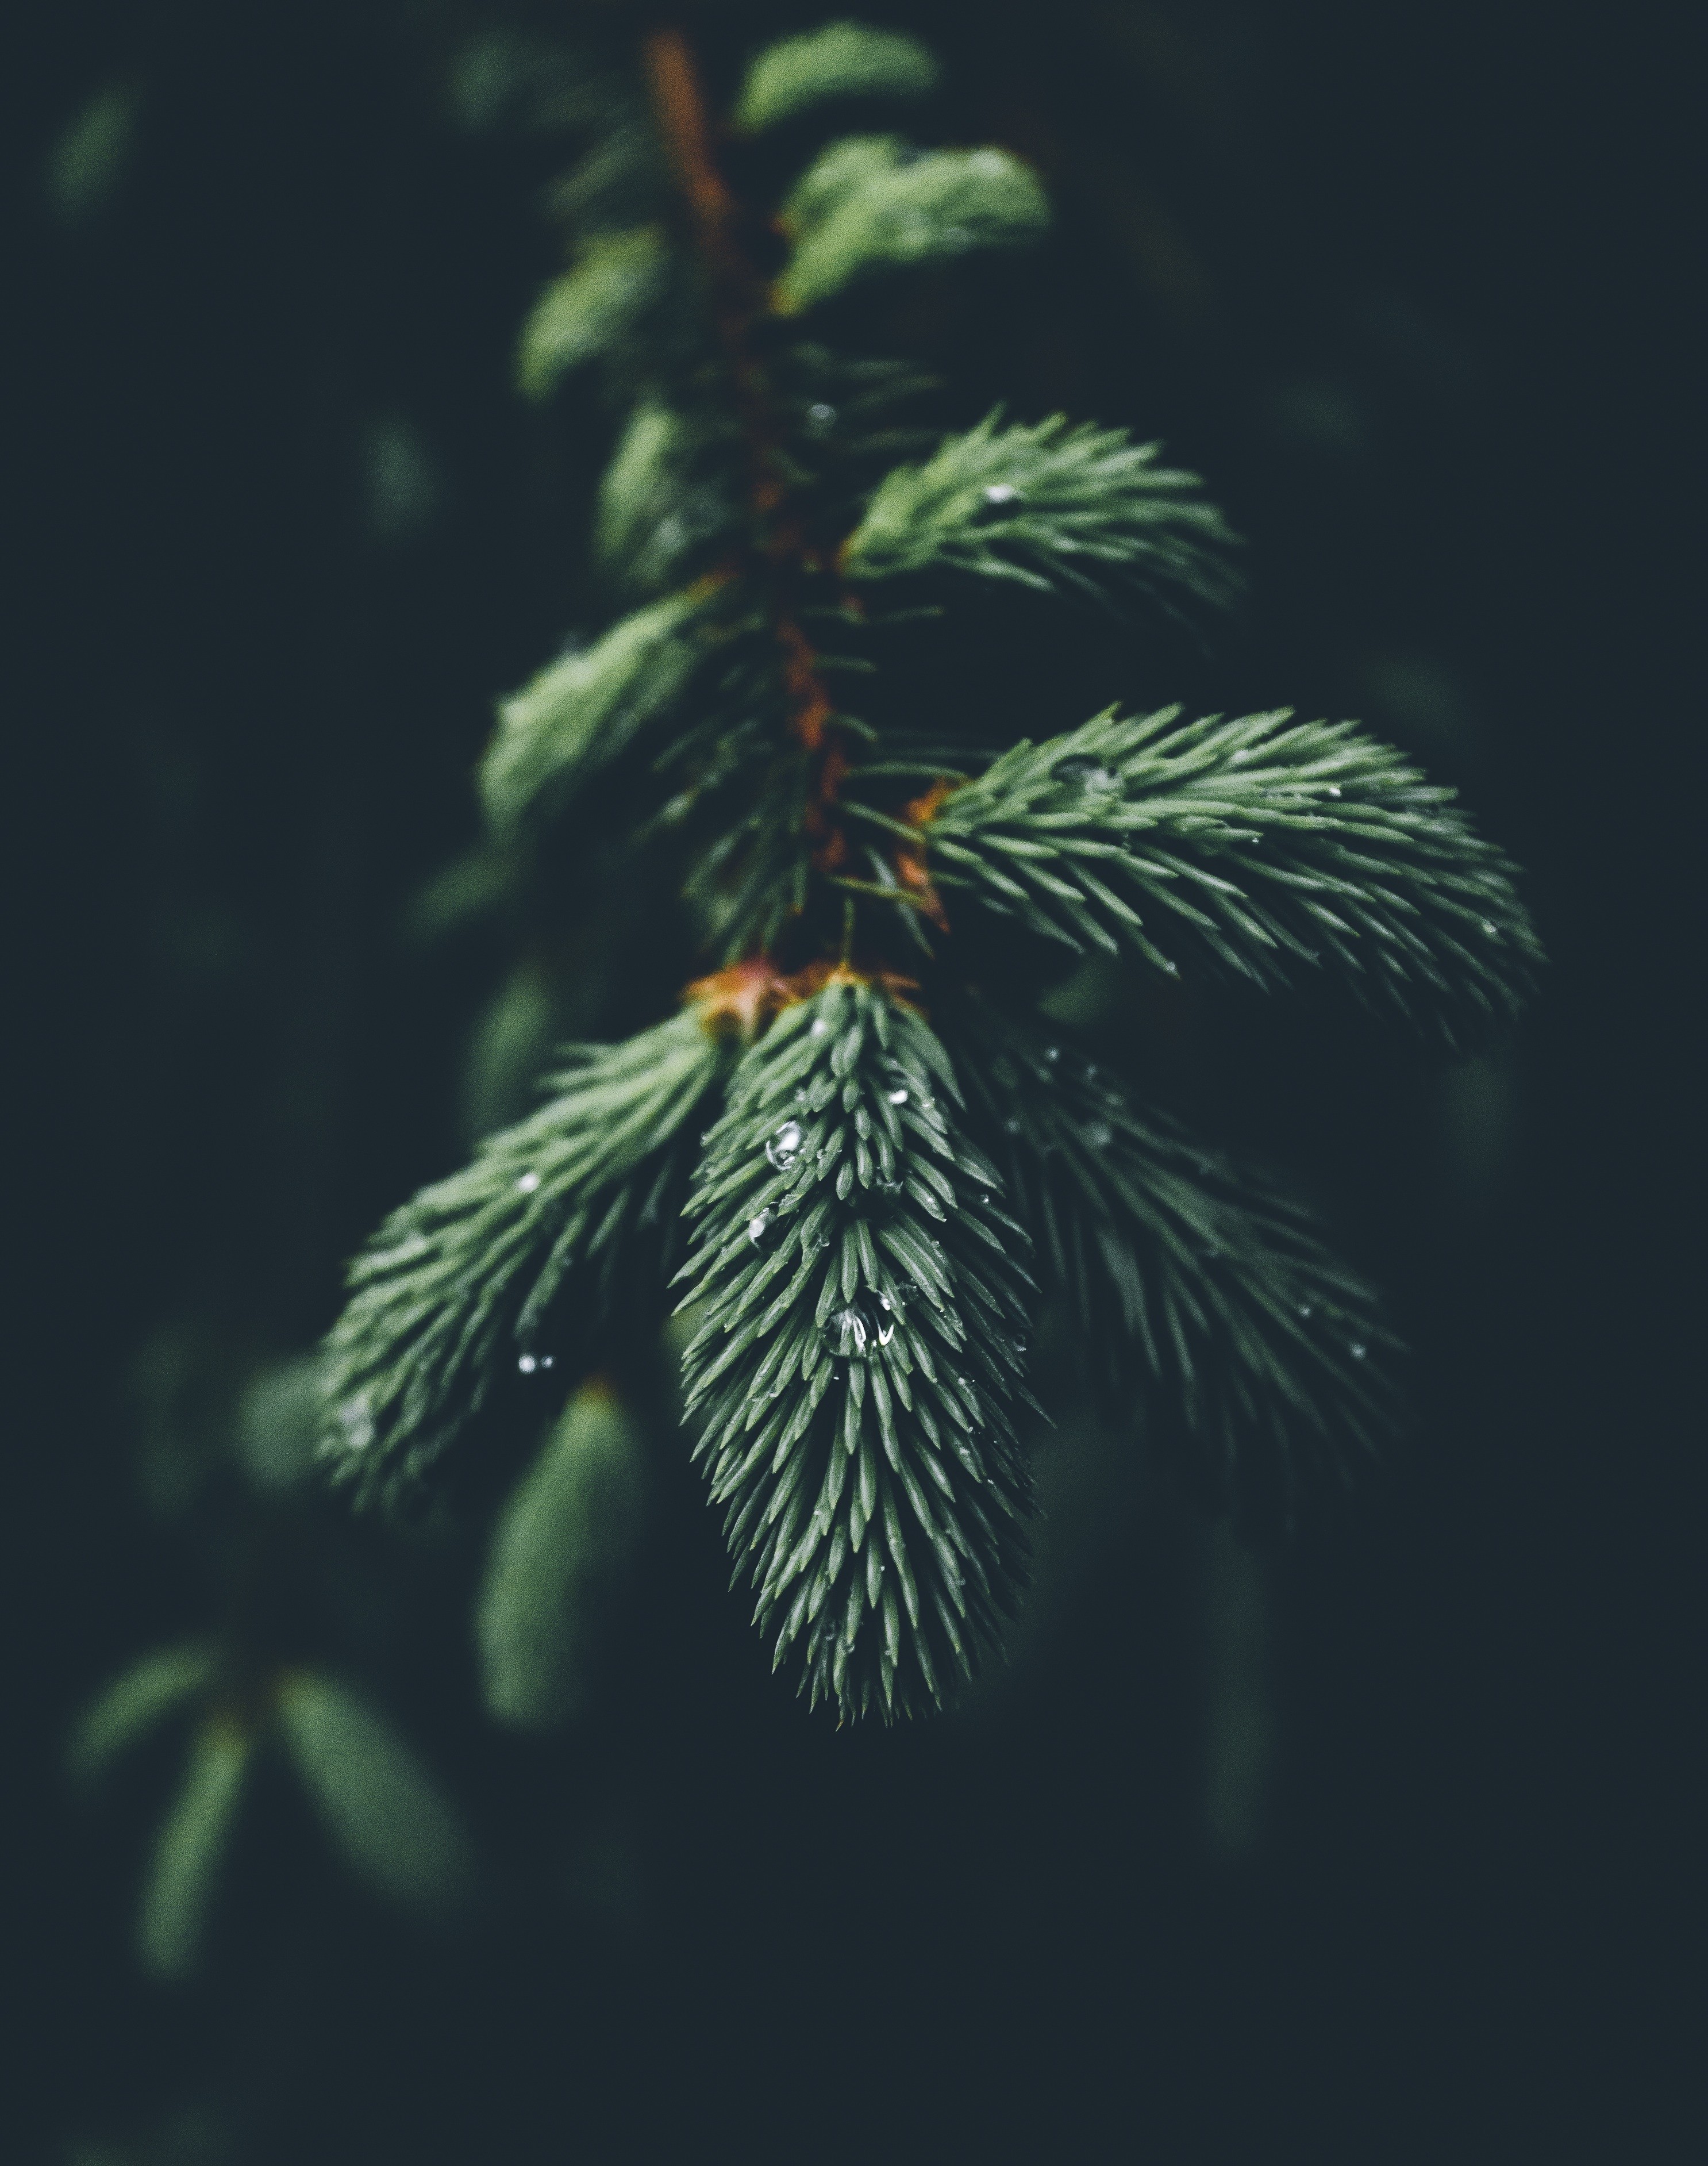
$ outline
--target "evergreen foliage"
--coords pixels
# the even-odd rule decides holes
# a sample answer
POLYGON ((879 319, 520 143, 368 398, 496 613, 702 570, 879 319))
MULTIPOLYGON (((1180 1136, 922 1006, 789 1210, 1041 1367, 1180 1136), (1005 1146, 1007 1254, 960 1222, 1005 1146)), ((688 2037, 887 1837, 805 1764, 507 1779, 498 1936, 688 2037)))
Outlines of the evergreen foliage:
POLYGON ((391 1217, 351 1270, 353 1297, 329 1341, 328 1399, 336 1415, 335 1471, 364 1495, 393 1494, 451 1445, 485 1406, 498 1371, 540 1376, 558 1361, 547 1326, 570 1314, 564 1345, 585 1359, 637 1248, 650 1249, 655 1271, 668 1261, 688 1164, 687 1135, 727 1058, 715 1017, 704 1002, 623 1046, 569 1049, 548 1102, 528 1119, 488 1138, 472 1165, 422 1192, 391 1217))
MULTIPOLYGON (((1541 959, 1508 864, 1441 789, 1352 723, 1105 711, 1065 734, 973 751, 986 718, 952 711, 927 729, 893 700, 894 626, 924 615, 952 658, 968 580, 1203 614, 1233 598, 1232 535, 1199 482, 1123 431, 1050 416, 923 431, 907 409, 930 380, 908 363, 836 346, 867 282, 1037 240, 1049 219, 1039 178, 1007 148, 920 148, 890 133, 841 136, 812 154, 801 134, 843 97, 923 97, 932 66, 910 40, 840 23, 759 55, 727 120, 709 111, 684 36, 656 31, 641 53, 651 131, 625 92, 558 198, 580 240, 524 334, 521 383, 539 397, 596 358, 615 427, 593 516, 593 564, 621 615, 504 703, 479 779, 491 843, 462 886, 488 896, 514 862, 537 867, 570 850, 568 809, 672 875, 714 974, 688 988, 686 1012, 628 1042, 562 1054, 540 1107, 395 1213, 351 1268, 350 1303, 328 1341, 325 1455, 361 1498, 398 1498, 522 1378, 572 1392, 598 1368, 601 1328, 661 1329, 672 1274, 688 1282, 685 1411, 759 1626, 810 1700, 888 1720, 939 1705, 975 1667, 1024 1586, 1030 1484, 1020 1420, 1035 1312, 1051 1303, 1083 1340, 1108 1408, 1189 1444, 1200 1478, 1240 1509, 1285 1512, 1373 1454, 1394 1419, 1393 1343, 1369 1291, 1278 1190, 1210 1152, 1036 1022, 1039 944, 1277 991, 1318 967, 1378 1011, 1457 1047, 1510 1020, 1541 959), (738 201, 725 145, 776 127, 768 148, 804 164, 774 203, 738 201)), ((604 1561, 625 1545, 614 1487, 622 1419, 602 1387, 583 1388, 499 1525, 479 1624, 490 1704, 509 1720, 544 1724, 571 1709, 604 1561)))
POLYGON ((185 1978, 198 1971, 256 1759, 265 1749, 287 1755, 335 1849, 355 1874, 393 1903, 430 1920, 446 1920, 467 1905, 477 1882, 472 1849, 456 1812, 409 1743, 361 1693, 319 1672, 280 1667, 262 1676, 231 1647, 210 1640, 163 1648, 147 1655, 98 1694, 76 1725, 68 1755, 71 1776, 86 1784, 105 1776, 115 1762, 177 1714, 198 1717, 173 1798, 156 1830, 137 1915, 137 1952, 144 1968, 165 1978, 185 1978))
POLYGON ((611 347, 629 331, 662 292, 667 259, 663 235, 650 225, 628 233, 596 236, 575 266, 545 289, 524 327, 519 356, 519 377, 523 389, 534 398, 546 396, 565 375, 611 347))
POLYGON ((205 1695, 219 1672, 223 1656, 216 1642, 198 1640, 152 1651, 110 1683, 83 1712, 75 1726, 67 1757, 72 1778, 82 1783, 97 1783, 123 1755, 169 1719, 205 1695))
POLYGON ((828 150, 798 184, 783 206, 779 222, 794 246, 775 290, 775 305, 790 315, 830 299, 851 283, 877 272, 958 256, 978 248, 1018 246, 1037 238, 1048 225, 1048 203, 1035 177, 1021 161, 998 148, 920 153, 896 136, 851 137, 828 150))
POLYGON ((909 98, 926 95, 936 85, 938 68, 930 52, 911 36, 843 21, 778 41, 759 55, 750 67, 734 108, 735 127, 755 134, 831 100, 865 98, 909 98))
POLYGON ((1201 496, 1199 477, 1157 464, 1158 445, 1134 446, 1124 431, 1073 424, 1058 414, 1036 425, 1002 425, 999 409, 972 431, 949 437, 924 465, 896 467, 879 484, 841 555, 841 568, 852 579, 868 580, 942 568, 1017 581, 1044 591, 1070 585, 1104 600, 1115 581, 1140 585, 1162 600, 1178 588, 1211 603, 1226 604, 1235 589, 1226 553, 1234 539, 1218 510, 1201 496))
POLYGON ((138 1954, 145 1968, 164 1978, 182 1978, 192 1973, 202 1959, 221 1873, 235 1830, 253 1751, 254 1738, 242 1728, 216 1714, 203 1725, 194 1738, 180 1788, 156 1835, 137 1925, 138 1954))
POLYGON ((550 1730, 580 1713, 591 1698, 604 1632, 613 1598, 632 1558, 644 1502, 645 1470, 638 1429, 609 1381, 601 1376, 584 1386, 569 1403, 530 1471, 509 1498, 495 1526, 476 1620, 485 1704, 496 1719, 521 1728, 550 1730))
POLYGON ((711 1133, 687 1207, 697 1234, 686 1272, 703 1318, 683 1358, 686 1401, 738 1568, 758 1590, 756 1622, 775 1638, 776 1664, 795 1647, 810 1699, 833 1699, 844 1714, 909 1713, 935 1703, 990 1639, 1022 1582, 1029 1482, 1012 1423, 1029 1327, 1026 1234, 1002 1207, 997 1172, 965 1134, 953 1065, 930 1028, 897 994, 838 972, 817 993, 786 1008, 731 1078, 726 1110, 711 1133))
POLYGON ((482 764, 479 785, 489 825, 499 840, 510 840, 548 791, 560 804, 588 772, 618 758, 635 732, 651 717, 667 711, 683 695, 700 657, 684 631, 705 597, 689 590, 668 596, 623 619, 587 652, 568 652, 498 708, 499 727, 482 764))
POLYGON ((974 1123, 1025 1222, 1036 1228, 1041 1276, 1068 1305, 1090 1356, 1090 1375, 1111 1418, 1167 1432, 1178 1421, 1199 1447, 1188 1472, 1220 1503, 1247 1519, 1290 1515, 1315 1484, 1347 1478, 1373 1455, 1401 1418, 1394 1372, 1399 1348, 1373 1289, 1326 1248, 1307 1212, 1259 1174, 1204 1148, 1160 1110, 1140 1107, 1119 1078, 974 994, 957 1016, 974 1123))
POLYGON ((1454 1043, 1473 1041, 1516 1015, 1531 986, 1541 954, 1504 853, 1474 834, 1447 788, 1430 785, 1403 756, 1345 724, 1295 723, 1288 712, 1187 722, 1172 708, 1123 721, 1112 711, 1041 746, 1022 742, 944 800, 922 829, 936 883, 969 889, 981 902, 1078 951, 1129 949, 1172 977, 1181 972, 1171 948, 1268 990, 1283 989, 1304 965, 1332 972, 1372 1007, 1454 1043))
POLYGON ((300 1671, 284 1678, 278 1694, 277 1720, 286 1746, 330 1841, 356 1874, 395 1903, 428 1919, 448 1919, 467 1903, 473 1886, 473 1859, 459 1818, 416 1755, 388 1720, 347 1684, 314 1672, 300 1671))

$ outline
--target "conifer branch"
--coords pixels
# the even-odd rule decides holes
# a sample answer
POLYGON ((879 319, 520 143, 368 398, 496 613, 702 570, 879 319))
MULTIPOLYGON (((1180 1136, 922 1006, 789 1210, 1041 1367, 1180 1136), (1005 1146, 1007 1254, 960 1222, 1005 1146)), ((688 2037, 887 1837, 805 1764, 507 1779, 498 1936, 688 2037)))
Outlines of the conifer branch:
POLYGON ((535 1376, 586 1350, 638 1251, 656 1272, 668 1261, 698 1120, 731 1056, 724 1009, 702 1000, 681 1016, 619 1046, 568 1049, 540 1112, 485 1140, 473 1162, 396 1210, 350 1269, 351 1299, 328 1340, 329 1425, 322 1449, 334 1475, 366 1500, 395 1498, 464 1433, 485 1408, 500 1374, 535 1376))
POLYGON ((1531 991, 1542 953, 1505 853, 1475 834, 1449 788, 1429 784, 1403 755, 1345 723, 1294 722, 1289 711, 1184 722, 1173 708, 1124 721, 1113 710, 1041 746, 1024 740, 973 784, 948 794, 925 832, 934 880, 973 891, 983 903, 1078 951, 1131 949, 1172 976, 1189 954, 1269 991, 1284 986, 1305 967, 1329 969, 1370 1006, 1458 1045, 1511 1018, 1531 991))
MULTIPOLYGON (((646 753, 659 790, 635 835, 677 855, 706 950, 729 967, 691 991, 689 1013, 629 1043, 567 1054, 551 1101, 394 1215, 351 1271, 350 1303, 330 1337, 328 1459, 361 1497, 394 1495, 496 1407, 504 1380, 580 1361, 624 1295, 660 1297, 685 1223, 698 1325, 683 1364, 689 1420, 760 1624, 811 1699, 888 1720, 941 1703, 992 1641, 1024 1576, 1028 1476, 1017 1445, 1031 1255, 1093 1348, 1107 1408, 1174 1405, 1217 1489, 1244 1508, 1292 1506, 1314 1470, 1344 1471, 1373 1451, 1393 1414, 1389 1338, 1368 1288, 1328 1255, 1304 1215, 957 982, 948 910, 984 909, 1078 953, 1134 954, 1173 975, 1190 962, 1272 989, 1319 966, 1379 1009, 1459 1043, 1516 1013, 1541 959, 1506 858, 1400 754, 1344 723, 1105 714, 1049 742, 1004 748, 999 721, 904 720, 861 694, 896 621, 937 618, 957 576, 1179 610, 1231 598, 1231 534, 1198 482, 1124 432, 1054 416, 925 440, 900 424, 918 372, 799 339, 798 318, 872 275, 1036 237, 1048 209, 1031 171, 1002 149, 916 151, 894 135, 842 136, 811 159, 779 209, 739 201, 720 158, 732 135, 788 126, 844 96, 917 96, 930 84, 929 57, 897 34, 836 24, 762 52, 729 119, 712 110, 684 34, 656 29, 641 49, 659 152, 594 153, 572 179, 583 244, 526 335, 525 372, 540 391, 597 355, 624 423, 598 492, 594 560, 607 593, 637 607, 506 702, 480 780, 495 859, 535 861, 590 776, 646 753), (893 967, 910 941, 928 970, 936 1035, 893 967), (790 251, 772 280, 767 225, 790 251), (890 579, 910 605, 872 609, 890 579)), ((526 1614, 542 1586, 572 1609, 588 1406, 579 1401, 495 1556, 484 1629, 494 1704, 527 1721, 562 1711, 556 1648, 531 1640, 526 1614)))
POLYGON ((1104 600, 1115 582, 1136 586, 1162 598, 1174 589, 1218 605, 1231 601, 1239 585, 1227 556, 1237 539, 1203 494, 1199 476, 1157 464, 1158 445, 1135 445, 1125 432, 1052 416, 1039 424, 1002 425, 999 408, 969 432, 947 437, 926 463, 897 467, 882 481, 840 554, 841 568, 855 582, 945 569, 1017 582, 1046 592, 1070 587, 1104 600))
POLYGON ((930 51, 910 36, 851 22, 838 22, 778 41, 762 52, 751 65, 733 110, 733 124, 743 132, 759 133, 829 102, 856 98, 914 98, 930 93, 937 82, 937 64, 930 51))
POLYGON ((493 1532, 476 1621, 485 1705, 496 1720, 523 1728, 547 1730, 582 1713, 592 1693, 608 1606, 635 1545, 643 1501, 646 1466, 637 1427, 603 1374, 585 1382, 569 1402, 532 1466, 507 1501, 493 1532))
POLYGON ((993 1638, 1023 1578, 1029 1480, 1013 1434, 1027 1329, 1026 1235, 1003 1207, 994 1170, 961 1132, 960 1093, 944 1049, 920 1017, 871 985, 836 972, 820 993, 786 1011, 743 1059, 696 1175, 687 1211, 697 1230, 687 1266, 703 1320, 683 1358, 686 1403, 738 1570, 757 1590, 756 1622, 774 1640, 775 1664, 793 1652, 804 1691, 851 1715, 877 1709, 886 1720, 940 1702, 993 1638))
POLYGON ((833 297, 852 282, 878 271, 960 256, 978 248, 1016 246, 1037 239, 1049 225, 1049 203, 1034 173, 1012 154, 995 147, 921 152, 888 135, 847 137, 825 151, 799 182, 783 206, 780 222, 795 246, 774 291, 775 307, 791 315, 833 297))
POLYGON ((612 627, 591 648, 564 655, 498 707, 498 727, 482 762, 478 782, 489 827, 500 841, 512 841, 542 806, 559 806, 587 777, 615 760, 647 724, 675 707, 708 652, 692 629, 723 582, 709 579, 631 613, 612 627))
POLYGON ((1064 1297, 1090 1356, 1089 1376, 1110 1414, 1182 1441, 1198 1484, 1245 1518, 1290 1514, 1324 1480, 1347 1481, 1377 1455, 1403 1420, 1395 1371, 1400 1349, 1369 1286, 1324 1247, 1310 1213, 1268 1180, 1195 1142, 1159 1110, 1138 1108, 1124 1086, 1076 1050, 1013 1020, 974 994, 957 1009, 952 1036, 976 1134, 1000 1168, 1017 1212, 1035 1232, 1044 1281, 1064 1297))
POLYGON ((518 381, 530 398, 545 399, 572 370, 619 346, 665 290, 669 261, 663 234, 651 225, 630 232, 593 237, 572 267, 547 285, 540 295, 524 326, 518 354, 518 381))

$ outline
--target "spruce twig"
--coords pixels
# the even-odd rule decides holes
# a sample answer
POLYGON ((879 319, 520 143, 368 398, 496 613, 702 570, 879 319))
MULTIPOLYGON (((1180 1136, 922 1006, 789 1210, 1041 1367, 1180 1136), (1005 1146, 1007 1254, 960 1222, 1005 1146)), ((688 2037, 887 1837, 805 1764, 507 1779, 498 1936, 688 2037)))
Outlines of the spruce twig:
MULTIPOLYGON (((940 1704, 973 1669, 1023 1586, 1030 1482, 1017 1433, 1033 1305, 1052 1292, 1083 1337, 1109 1413, 1185 1437, 1225 1502, 1283 1511, 1369 1458, 1395 1417, 1391 1339, 1372 1292, 1277 1190, 1197 1145, 1072 1048, 1043 1042, 1019 984, 973 990, 957 933, 978 913, 1069 948, 1227 974, 1271 993, 1321 967, 1376 1009, 1455 1045, 1510 1021, 1541 958, 1507 861, 1410 762, 1348 723, 1107 712, 1041 744, 956 711, 912 726, 885 719, 894 627, 952 646, 967 580, 1174 611, 1219 610, 1235 596, 1231 533, 1200 482, 1126 433, 1055 415, 928 436, 903 411, 926 380, 907 363, 836 352, 825 332, 871 281, 1037 240, 1049 214, 1036 175, 1004 146, 930 148, 891 133, 831 136, 773 203, 743 200, 723 159, 738 135, 787 143, 847 98, 917 101, 936 79, 930 55, 899 34, 842 23, 785 40, 758 55, 727 117, 713 111, 684 32, 655 30, 640 53, 656 147, 627 110, 569 182, 581 238, 524 340, 523 378, 540 395, 597 366, 620 419, 595 511, 595 564, 627 612, 507 702, 481 778, 494 861, 550 862, 609 774, 651 795, 634 838, 674 858, 714 975, 690 988, 688 1012, 622 1045, 571 1050, 540 1110, 396 1213, 352 1270, 351 1303, 330 1337, 328 1455, 361 1497, 394 1497, 479 1424, 502 1377, 551 1364, 566 1392, 598 1367, 593 1334, 619 1313, 645 1334, 660 1321, 683 1229, 694 1330, 682 1364, 688 1422, 759 1625, 811 1699, 888 1720, 940 1704)), ((540 1587, 578 1616, 583 1435, 617 1434, 595 1387, 517 1500, 485 1624, 497 1702, 534 1720, 563 1697, 523 1616, 540 1587)))

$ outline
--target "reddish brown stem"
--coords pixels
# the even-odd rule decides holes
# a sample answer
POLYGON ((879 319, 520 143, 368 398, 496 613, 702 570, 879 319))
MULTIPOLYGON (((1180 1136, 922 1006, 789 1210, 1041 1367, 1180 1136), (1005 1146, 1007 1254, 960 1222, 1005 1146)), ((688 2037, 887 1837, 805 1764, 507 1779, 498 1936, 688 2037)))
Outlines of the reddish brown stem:
POLYGON ((782 649, 788 729, 817 763, 806 821, 818 870, 832 870, 846 856, 846 843, 831 810, 848 761, 830 726, 834 710, 814 648, 799 626, 795 603, 803 577, 815 567, 799 520, 787 517, 787 487, 776 459, 779 433, 770 404, 765 374, 750 351, 751 325, 766 304, 766 284, 739 244, 737 204, 715 162, 707 106, 691 50, 682 31, 671 28, 650 34, 643 47, 644 63, 660 129, 684 193, 697 240, 710 276, 714 316, 741 415, 747 451, 747 496, 755 524, 754 568, 769 588, 774 634, 782 649))

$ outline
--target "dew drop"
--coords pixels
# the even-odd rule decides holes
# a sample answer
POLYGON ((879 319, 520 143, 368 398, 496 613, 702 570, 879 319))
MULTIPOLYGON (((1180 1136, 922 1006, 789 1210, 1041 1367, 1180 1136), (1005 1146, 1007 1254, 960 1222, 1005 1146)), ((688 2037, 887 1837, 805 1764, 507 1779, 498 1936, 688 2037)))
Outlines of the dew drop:
POLYGON ((540 1187, 540 1177, 536 1171, 530 1170, 518 1178, 514 1185, 518 1191, 525 1194, 532 1193, 540 1187))
POLYGON ((1060 1045, 1052 1045, 1045 1049, 1045 1059, 1052 1065, 1059 1060, 1061 1051, 1060 1045))
POLYGON ((340 1420, 347 1449, 356 1451, 362 1450, 373 1442, 376 1427, 369 1411, 368 1401, 364 1394, 347 1401, 340 1409, 340 1420))
POLYGON ((1020 490, 1013 483, 1001 483, 986 486, 983 494, 985 503, 994 505, 1002 505, 1023 500, 1020 490))
POLYGON ((867 1311, 857 1303, 851 1302, 831 1313, 825 1326, 825 1335, 834 1354, 857 1358, 864 1355, 875 1334, 873 1321, 867 1311))
POLYGON ((1487 938, 1494 938, 1499 937, 1498 928, 1493 921, 1485 919, 1481 922, 1481 930, 1487 938))
POLYGON ((896 1325, 894 1320, 881 1322, 877 1334, 878 1342, 880 1346, 887 1345, 892 1341, 895 1334, 896 1325))
POLYGON ((807 409, 807 420, 814 434, 822 434, 830 429, 836 419, 836 409, 830 404, 821 401, 814 403, 807 409))
POLYGON ((753 1244, 757 1245, 764 1235, 771 1222, 770 1212, 762 1212, 749 1219, 746 1229, 748 1239, 753 1244))
POLYGON ((1089 1123, 1083 1132, 1083 1140, 1093 1149, 1101 1149, 1108 1145, 1113 1136, 1112 1127, 1106 1122, 1099 1120, 1089 1123))
POLYGON ((535 1356, 531 1354, 524 1354, 519 1358, 517 1365, 519 1371, 524 1374, 531 1374, 535 1372, 539 1365, 535 1356))
POLYGON ((1100 761, 1088 756, 1070 756, 1055 763, 1051 769, 1052 779, 1061 784, 1075 785, 1087 792, 1107 790, 1119 787, 1119 777, 1100 761))
POLYGON ((1010 1135, 1020 1134, 1022 1124, 1018 1117, 1010 1115, 1004 1119, 1003 1125, 1005 1133, 1010 1135))
POLYGON ((828 1022, 824 1017, 820 1016, 814 1018, 809 1027, 809 1036, 816 1038, 828 1034, 830 1028, 828 1022))
POLYGON ((1339 785, 1329 785, 1326 793, 1331 797, 1337 800, 1341 798, 1343 792, 1339 785))
POLYGON ((1354 1360, 1363 1360, 1367 1357, 1368 1349, 1364 1344, 1352 1341, 1349 1345, 1348 1351, 1354 1360))
POLYGON ((888 1103, 898 1106, 908 1103, 909 1093, 905 1087, 899 1086, 888 1092, 888 1103))
POLYGON ((803 1138, 803 1132, 799 1123, 792 1119, 783 1123, 765 1145, 767 1159, 777 1170, 783 1170, 793 1165, 799 1154, 803 1138))
POLYGON ((1309 1302, 1298 1303, 1297 1313, 1303 1318, 1309 1318, 1314 1313, 1314 1305, 1309 1302))

